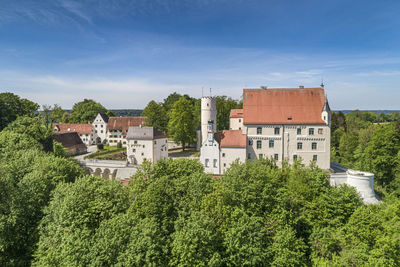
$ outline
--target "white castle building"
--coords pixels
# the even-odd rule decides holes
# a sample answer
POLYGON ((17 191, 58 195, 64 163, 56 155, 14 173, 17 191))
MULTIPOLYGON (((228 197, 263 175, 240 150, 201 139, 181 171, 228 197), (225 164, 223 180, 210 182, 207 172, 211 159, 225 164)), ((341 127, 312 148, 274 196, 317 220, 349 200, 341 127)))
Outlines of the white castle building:
POLYGON ((290 163, 301 158, 304 163, 315 162, 321 169, 330 170, 330 125, 331 111, 323 87, 315 88, 302 88, 256 89, 243 89, 243 110, 231 110, 230 123, 230 129, 216 134, 216 118, 215 97, 202 97, 202 120, 201 127, 202 143, 200 159, 208 172, 215 174, 222 174, 236 160, 242 161, 260 158, 273 158, 279 166, 285 159, 290 163), (217 147, 219 153, 214 152, 217 147))

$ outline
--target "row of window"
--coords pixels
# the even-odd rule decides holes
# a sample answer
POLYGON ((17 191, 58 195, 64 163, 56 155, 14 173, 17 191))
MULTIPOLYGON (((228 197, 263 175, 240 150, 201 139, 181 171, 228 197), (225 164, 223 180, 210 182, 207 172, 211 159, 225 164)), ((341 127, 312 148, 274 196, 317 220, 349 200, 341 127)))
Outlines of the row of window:
MULTIPOLYGON (((217 163, 218 163, 217 159, 214 159, 213 162, 213 168, 217 168, 217 163)), ((205 159, 205 167, 209 167, 210 160, 209 159, 205 159)))
MULTIPOLYGON (((102 127, 100 128, 103 128, 103 124, 99 125, 102 127)), ((96 123, 95 127, 97 128, 98 125, 96 123)))
MULTIPOLYGON (((261 149, 262 147, 262 141, 258 139, 256 145, 257 149, 261 149)), ((302 142, 298 142, 297 144, 297 148, 298 150, 302 150, 303 148, 303 144, 302 142)), ((317 148, 317 144, 318 143, 315 142, 311 143, 311 148, 312 150, 316 150, 317 148)), ((274 140, 269 140, 269 148, 274 148, 274 140)), ((252 140, 249 140, 249 145, 252 145, 252 140)))
MULTIPOLYGON (((274 128, 274 133, 275 135, 279 135, 280 133, 280 129, 281 128, 278 127, 274 128)), ((262 127, 257 127, 257 133, 258 135, 262 134, 262 127)), ((309 135, 314 135, 314 128, 309 128, 309 135)), ((297 128, 297 135, 301 135, 302 134, 302 130, 301 128, 297 128)), ((318 128, 318 134, 323 134, 323 128, 318 128)))
MULTIPOLYGON (((274 160, 279 160, 279 154, 274 154, 274 160)), ((313 161, 317 161, 318 157, 317 155, 313 155, 313 161)), ((298 156, 297 155, 293 155, 293 160, 297 160, 298 158, 298 156)), ((259 159, 261 159, 265 156, 263 154, 259 154, 259 159)), ((248 159, 251 159, 251 153, 248 153, 248 159)), ((223 155, 224 157, 224 152, 223 155)))
MULTIPOLYGON (((115 140, 109 140, 109 143, 117 143, 121 141, 115 140)), ((124 144, 126 144, 126 141, 121 142, 124 144)))

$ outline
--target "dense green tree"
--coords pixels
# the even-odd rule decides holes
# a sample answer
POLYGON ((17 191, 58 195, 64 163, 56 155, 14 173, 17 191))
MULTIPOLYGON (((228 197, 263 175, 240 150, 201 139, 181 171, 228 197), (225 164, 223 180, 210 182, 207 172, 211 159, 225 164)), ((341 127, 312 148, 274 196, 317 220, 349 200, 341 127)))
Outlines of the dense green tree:
POLYGON ((12 265, 21 266, 25 266, 29 265, 32 255, 39 237, 38 232, 38 226, 39 222, 43 216, 43 208, 49 203, 52 192, 58 183, 72 182, 78 177, 83 175, 83 171, 79 165, 74 162, 67 159, 52 156, 41 151, 32 149, 32 150, 19 151, 15 157, 10 160, 1 160, 0 165, 0 199, 3 199, 0 203, 0 265, 5 266, 12 265))
POLYGON ((187 144, 191 144, 195 141, 197 125, 195 123, 193 111, 193 106, 191 102, 182 96, 179 100, 174 103, 173 108, 170 112, 170 118, 168 126, 168 132, 170 136, 176 143, 181 143, 184 151, 187 144))
POLYGON ((34 116, 34 113, 39 109, 39 105, 29 100, 21 98, 15 94, 6 92, 8 93, 0 93, 0 131, 13 121, 19 116, 34 116))
POLYGON ((40 231, 40 238, 35 255, 34 265, 82 266, 86 266, 90 264, 92 260, 90 256, 91 249, 96 242, 93 238, 102 221, 110 219, 125 211, 128 207, 129 203, 129 197, 127 189, 122 186, 118 181, 106 180, 96 177, 85 176, 79 179, 74 184, 68 184, 62 183, 55 189, 53 198, 49 205, 45 210, 45 216, 41 222, 40 231))
POLYGON ((98 113, 105 113, 109 116, 113 116, 112 112, 108 110, 103 106, 99 103, 89 99, 85 99, 82 101, 74 104, 69 119, 71 123, 92 123, 98 113))
POLYGON ((261 217, 247 215, 245 211, 236 208, 231 215, 229 226, 225 234, 224 240, 224 244, 226 248, 226 259, 227 265, 234 266, 261 266, 267 262, 271 262, 272 251, 268 248, 272 245, 272 239, 268 236, 273 233, 268 233, 264 219, 261 217))
POLYGON ((340 111, 338 112, 332 112, 331 117, 331 132, 334 132, 338 129, 342 127, 345 131, 347 130, 346 123, 346 118, 344 114, 340 111))
POLYGON ((222 246, 222 238, 218 233, 209 218, 200 212, 194 211, 188 219, 182 216, 176 221, 175 229, 176 229, 173 235, 171 258, 169 262, 170 266, 215 266, 222 265, 222 256, 219 254, 223 251, 222 246))
POLYGON ((146 125, 151 126, 152 126, 165 133, 167 132, 168 122, 168 120, 167 113, 162 104, 157 103, 154 101, 150 101, 144 110, 143 109, 142 116, 146 116, 146 125))
POLYGON ((5 129, 7 131, 11 131, 16 133, 25 134, 31 137, 37 141, 42 144, 44 151, 52 151, 53 147, 53 131, 51 127, 47 127, 43 118, 37 117, 20 116, 14 121, 8 125, 5 129))
POLYGON ((175 103, 176 102, 183 96, 175 92, 171 94, 166 98, 165 98, 163 102, 163 106, 167 113, 168 113, 172 110, 175 103))

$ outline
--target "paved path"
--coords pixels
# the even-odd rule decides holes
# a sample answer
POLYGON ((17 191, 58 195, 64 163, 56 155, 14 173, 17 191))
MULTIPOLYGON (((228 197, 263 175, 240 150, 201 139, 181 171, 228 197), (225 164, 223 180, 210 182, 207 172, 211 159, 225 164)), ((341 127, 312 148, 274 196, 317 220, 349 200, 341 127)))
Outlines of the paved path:
POLYGON ((88 146, 87 149, 88 153, 76 156, 73 158, 79 161, 83 161, 85 159, 83 158, 87 156, 92 153, 97 152, 97 146, 95 145, 90 145, 92 146, 88 146))

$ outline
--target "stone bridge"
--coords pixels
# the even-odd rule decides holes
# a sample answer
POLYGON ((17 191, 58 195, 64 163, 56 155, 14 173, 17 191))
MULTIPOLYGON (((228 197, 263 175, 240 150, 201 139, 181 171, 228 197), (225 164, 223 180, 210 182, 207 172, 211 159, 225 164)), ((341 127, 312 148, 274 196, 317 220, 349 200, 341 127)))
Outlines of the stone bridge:
POLYGON ((80 164, 87 173, 94 176, 99 176, 105 179, 114 179, 114 178, 122 180, 131 177, 135 173, 138 167, 129 165, 126 161, 104 160, 88 159, 83 160, 79 160, 80 164))

